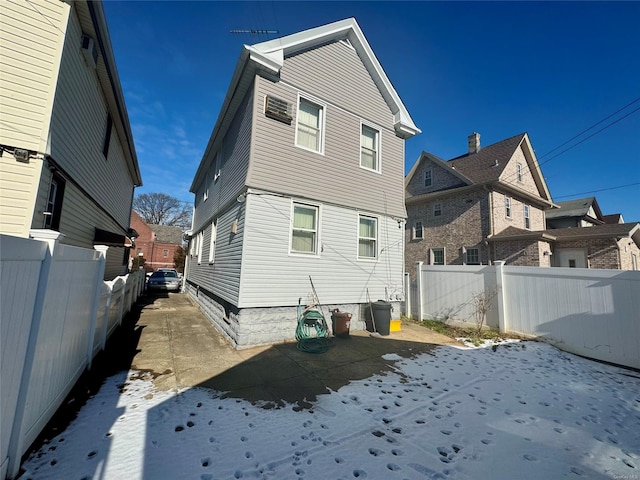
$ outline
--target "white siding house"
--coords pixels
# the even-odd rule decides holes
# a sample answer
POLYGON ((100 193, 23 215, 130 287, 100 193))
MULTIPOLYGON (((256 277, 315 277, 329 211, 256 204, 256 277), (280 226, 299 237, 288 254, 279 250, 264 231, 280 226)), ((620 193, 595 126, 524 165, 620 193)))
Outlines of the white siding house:
POLYGON ((420 132, 375 57, 355 19, 348 19, 243 48, 210 140, 190 189, 196 196, 185 287, 216 325, 239 348, 290 340, 295 337, 298 301, 306 302, 312 292, 310 276, 326 315, 334 307, 353 314, 352 328, 363 328, 363 304, 380 299, 394 303, 393 317, 400 317, 399 303, 403 298, 403 226, 406 215, 404 204, 404 141, 420 132))
POLYGON ((126 272, 128 264, 125 249, 130 244, 129 225, 134 188, 142 183, 127 113, 110 42, 102 4, 94 1, 24 0, 2 1, 0 20, 0 233, 28 238, 31 229, 50 229, 64 233, 62 243, 87 248, 99 244, 108 245, 106 279, 126 272))

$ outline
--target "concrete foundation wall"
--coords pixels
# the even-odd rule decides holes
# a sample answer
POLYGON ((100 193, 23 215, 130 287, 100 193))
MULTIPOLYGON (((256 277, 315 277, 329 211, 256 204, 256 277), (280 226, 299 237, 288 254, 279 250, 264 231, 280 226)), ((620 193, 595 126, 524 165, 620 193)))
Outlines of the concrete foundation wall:
MULTIPOLYGON (((298 313, 297 307, 260 307, 239 309, 237 312, 231 311, 236 309, 223 306, 224 301, 196 288, 191 284, 185 284, 185 291, 198 306, 211 323, 217 329, 233 344, 236 349, 245 349, 257 346, 295 341, 298 313)), ((344 313, 351 313, 350 331, 365 330, 364 304, 342 304, 340 305, 322 305, 320 309, 325 317, 330 333, 332 333, 331 313, 335 308, 344 313)), ((391 302, 392 308, 391 319, 399 319, 401 312, 401 302, 391 302)))

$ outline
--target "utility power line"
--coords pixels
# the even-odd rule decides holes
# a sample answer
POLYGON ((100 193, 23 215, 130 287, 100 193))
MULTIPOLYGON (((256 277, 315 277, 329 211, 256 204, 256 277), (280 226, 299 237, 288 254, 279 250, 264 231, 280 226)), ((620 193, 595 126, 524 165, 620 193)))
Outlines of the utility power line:
POLYGON ((578 193, 553 197, 556 199, 561 198, 565 198, 600 192, 618 189, 625 188, 633 186, 639 186, 640 182, 635 182, 637 183, 634 183, 618 186, 606 188, 578 193))

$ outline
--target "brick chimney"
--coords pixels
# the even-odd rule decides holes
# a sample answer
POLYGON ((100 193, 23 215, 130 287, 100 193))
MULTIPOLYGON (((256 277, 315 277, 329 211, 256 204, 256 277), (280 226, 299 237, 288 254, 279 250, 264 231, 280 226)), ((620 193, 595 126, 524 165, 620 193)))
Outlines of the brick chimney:
POLYGON ((477 153, 480 149, 480 134, 475 132, 468 136, 468 150, 469 154, 477 153))

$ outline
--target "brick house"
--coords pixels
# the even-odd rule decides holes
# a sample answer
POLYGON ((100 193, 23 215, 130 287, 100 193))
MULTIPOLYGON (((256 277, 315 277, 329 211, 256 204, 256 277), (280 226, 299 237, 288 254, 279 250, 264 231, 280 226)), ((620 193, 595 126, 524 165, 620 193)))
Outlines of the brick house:
POLYGON ((639 270, 640 246, 640 232, 638 223, 625 223, 621 213, 603 215, 595 196, 557 203, 559 208, 546 212, 547 235, 553 239, 553 253, 552 266, 634 270, 639 270))
POLYGON ((468 137, 469 153, 447 161, 424 151, 405 179, 405 200, 408 218, 405 230, 405 269, 414 274, 415 262, 421 261, 427 264, 489 264, 497 259, 513 265, 550 266, 550 239, 545 236, 545 211, 554 206, 527 134, 522 133, 480 149, 480 134, 474 133, 468 137), (498 236, 504 232, 513 232, 519 235, 498 236))
POLYGON ((135 240, 135 249, 131 249, 131 265, 133 266, 137 256, 142 256, 145 261, 145 269, 148 271, 154 271, 160 268, 175 268, 174 257, 177 248, 183 244, 183 232, 181 227, 160 225, 152 225, 146 224, 136 211, 132 211, 131 218, 131 226, 139 235, 135 240))
POLYGON ((640 223, 624 223, 621 214, 603 215, 594 197, 558 203, 552 202, 527 134, 523 133, 481 149, 478 134, 474 133, 469 138, 469 153, 447 161, 424 151, 405 179, 405 199, 408 218, 405 231, 405 269, 415 276, 415 262, 421 261, 427 264, 489 264, 500 259, 509 265, 567 267, 636 270, 640 268, 640 223))

